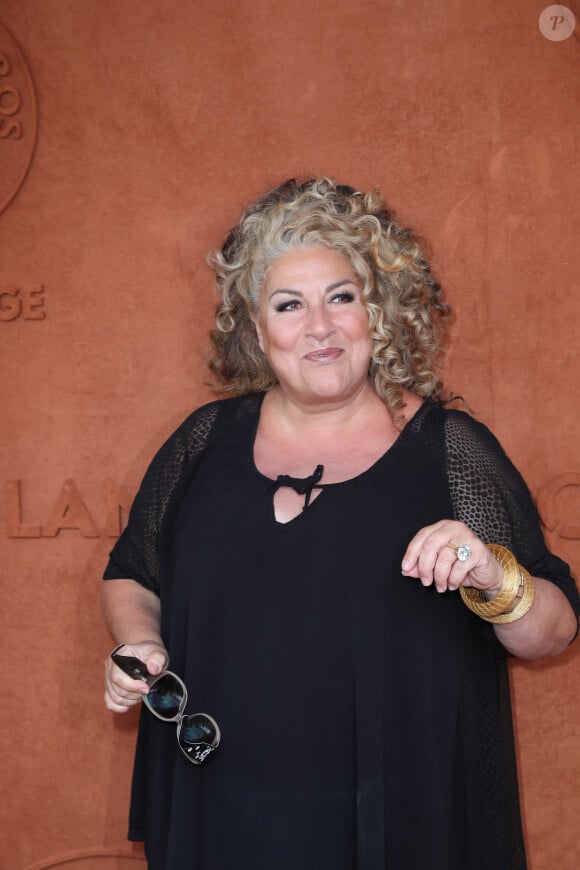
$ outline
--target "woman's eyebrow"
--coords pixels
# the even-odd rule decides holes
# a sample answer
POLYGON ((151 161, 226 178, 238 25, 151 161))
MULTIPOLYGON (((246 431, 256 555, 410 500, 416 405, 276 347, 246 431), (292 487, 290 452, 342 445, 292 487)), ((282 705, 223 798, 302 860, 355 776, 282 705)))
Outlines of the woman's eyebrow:
POLYGON ((327 287, 325 292, 331 292, 341 287, 349 284, 355 286, 357 286, 356 282, 352 279, 345 279, 340 281, 333 283, 327 287))
POLYGON ((270 299, 278 294, 290 294, 301 297, 304 295, 299 291, 294 289, 286 288, 279 288, 271 292, 268 298, 270 299))

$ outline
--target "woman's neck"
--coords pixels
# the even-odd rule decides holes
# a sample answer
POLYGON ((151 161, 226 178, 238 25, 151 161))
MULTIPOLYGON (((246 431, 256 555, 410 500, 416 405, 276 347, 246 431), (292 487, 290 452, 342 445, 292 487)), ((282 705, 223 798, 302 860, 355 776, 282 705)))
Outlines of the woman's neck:
POLYGON ((271 421, 275 421, 277 428, 288 433, 297 432, 303 438, 330 430, 343 432, 357 429, 373 416, 388 414, 388 410, 369 384, 361 387, 356 394, 338 401, 320 401, 304 402, 285 392, 277 385, 264 398, 263 411, 271 421))
POLYGON ((262 419, 269 424, 267 429, 275 428, 281 436, 299 435, 301 440, 320 437, 324 438, 327 433, 343 438, 348 437, 349 433, 358 433, 368 427, 380 426, 383 432, 392 428, 394 434, 398 434, 407 422, 416 412, 424 400, 414 394, 405 392, 404 403, 400 413, 401 423, 395 424, 389 409, 376 393, 368 381, 357 393, 346 400, 310 403, 300 402, 284 392, 279 386, 275 387, 265 396, 262 408, 262 419))
POLYGON ((410 395, 403 409, 403 423, 395 425, 388 408, 374 393, 363 401, 333 408, 304 409, 289 401, 275 389, 264 397, 254 447, 255 464, 262 473, 274 480, 278 474, 289 474, 295 477, 306 477, 319 463, 324 466, 324 483, 343 481, 357 475, 368 468, 395 443, 408 419, 416 412, 423 400, 410 395))

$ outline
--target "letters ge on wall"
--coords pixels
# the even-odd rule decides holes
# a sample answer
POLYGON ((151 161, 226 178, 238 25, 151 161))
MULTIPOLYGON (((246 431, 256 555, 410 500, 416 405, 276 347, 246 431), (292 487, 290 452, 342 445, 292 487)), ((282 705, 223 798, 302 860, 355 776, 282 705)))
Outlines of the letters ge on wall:
POLYGON ((13 321, 18 319, 31 320, 46 320, 45 301, 45 289, 42 285, 39 289, 23 288, 12 286, 0 286, 0 321, 13 321))

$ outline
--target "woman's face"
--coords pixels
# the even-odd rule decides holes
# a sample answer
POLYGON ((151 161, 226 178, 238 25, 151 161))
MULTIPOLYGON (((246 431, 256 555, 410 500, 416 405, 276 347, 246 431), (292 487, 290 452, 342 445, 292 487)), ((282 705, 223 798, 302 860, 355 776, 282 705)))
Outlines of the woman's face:
POLYGON ((368 316, 361 299, 361 283, 347 258, 334 249, 324 248, 300 248, 281 256, 270 265, 262 288, 260 306, 255 322, 260 345, 278 379, 281 389, 288 397, 302 404, 316 404, 322 402, 344 402, 355 397, 367 385, 372 346, 368 325, 368 316))

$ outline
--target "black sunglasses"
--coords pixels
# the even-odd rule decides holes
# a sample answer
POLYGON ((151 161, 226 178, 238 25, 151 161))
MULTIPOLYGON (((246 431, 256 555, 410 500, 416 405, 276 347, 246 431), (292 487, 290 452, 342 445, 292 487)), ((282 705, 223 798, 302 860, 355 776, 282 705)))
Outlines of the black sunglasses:
POLYGON ((186 715, 183 712, 187 703, 188 695, 185 684, 175 673, 166 670, 156 675, 149 674, 144 662, 135 657, 119 655, 119 650, 126 644, 120 644, 111 652, 111 659, 122 671, 134 679, 145 681, 149 687, 149 693, 143 696, 142 701, 153 714, 163 721, 177 723, 177 738, 179 746, 185 755, 193 764, 200 765, 219 747, 221 739, 221 731, 216 721, 209 715, 205 713, 186 715))

